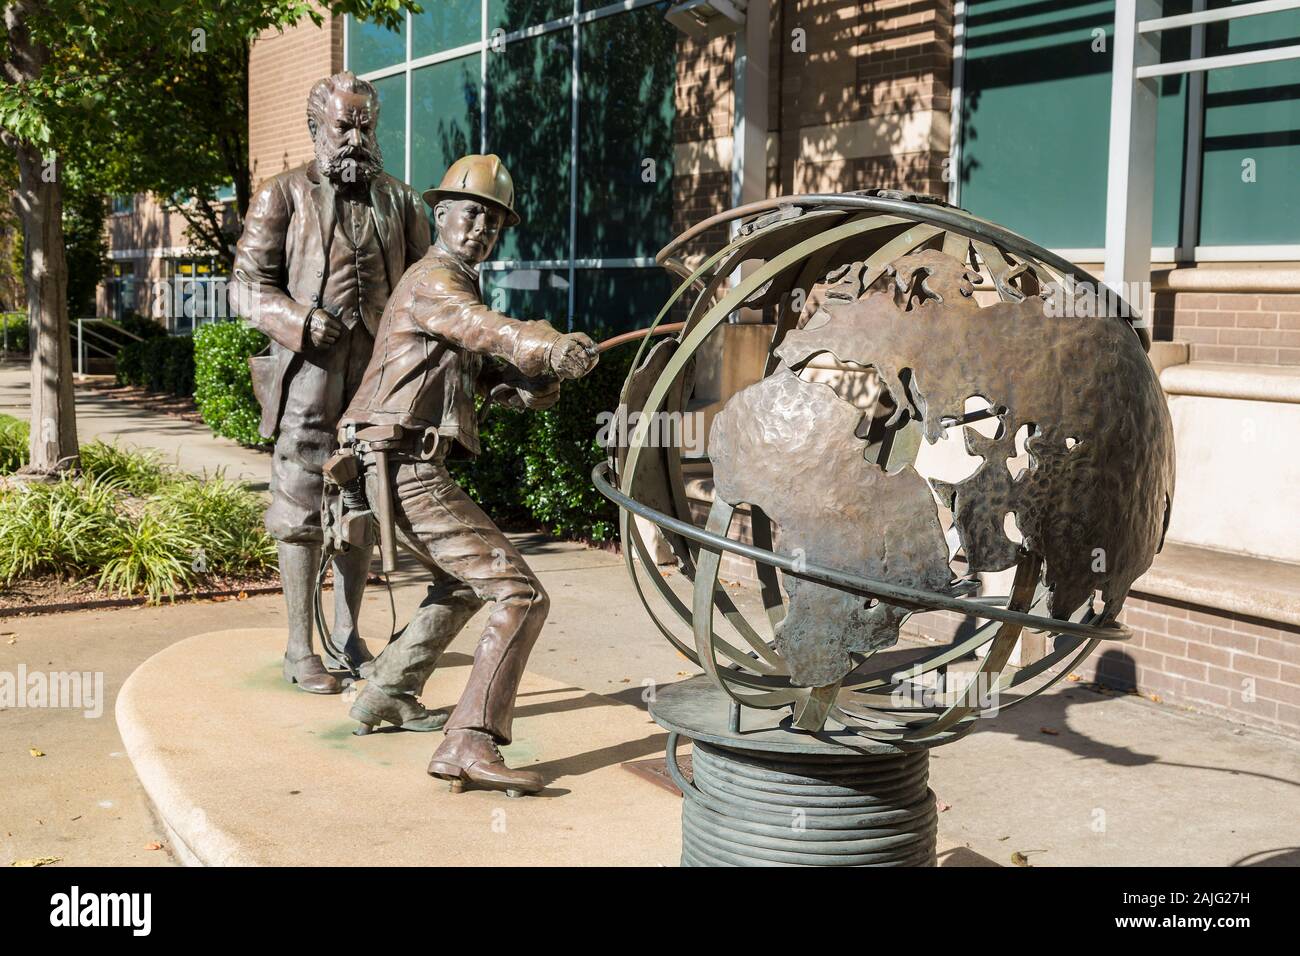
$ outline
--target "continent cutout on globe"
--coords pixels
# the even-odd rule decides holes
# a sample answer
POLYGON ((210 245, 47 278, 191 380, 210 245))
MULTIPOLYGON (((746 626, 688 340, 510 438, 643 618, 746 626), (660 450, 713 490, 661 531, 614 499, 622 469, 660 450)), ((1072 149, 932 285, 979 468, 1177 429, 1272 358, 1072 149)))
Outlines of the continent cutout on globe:
MULTIPOLYGON (((854 435, 862 413, 826 385, 805 382, 784 366, 733 396, 712 423, 709 446, 717 495, 732 503, 746 502, 763 510, 780 528, 780 550, 815 564, 936 591, 948 591, 953 577, 935 501, 925 479, 909 466, 892 475, 865 459, 866 442, 854 435)), ((789 608, 776 633, 777 648, 789 666, 792 683, 813 688, 836 683, 853 668, 852 652, 862 655, 895 643, 906 612, 883 603, 868 607, 867 599, 785 574, 789 608)))
MULTIPOLYGON (((1134 580, 1146 570, 1162 542, 1174 485, 1172 426, 1158 380, 1133 329, 1121 317, 1059 317, 1042 294, 981 306, 972 295, 979 278, 956 259, 933 249, 900 257, 856 296, 825 296, 804 327, 790 332, 775 352, 783 363, 771 378, 732 397, 713 433, 726 446, 730 482, 717 484, 726 501, 762 504, 742 492, 773 497, 764 484, 734 473, 763 461, 786 461, 791 443, 812 456, 862 453, 838 437, 841 428, 811 422, 832 409, 837 421, 854 415, 847 402, 789 384, 803 365, 820 352, 876 369, 899 411, 921 421, 927 441, 945 440, 949 426, 963 418, 967 399, 980 396, 1001 413, 995 439, 964 429, 965 448, 983 461, 971 476, 956 483, 933 482, 935 493, 952 511, 969 572, 1000 570, 1015 564, 1024 549, 1042 556, 1052 616, 1066 618, 1100 591, 1107 618, 1118 613, 1134 580), (1029 467, 1014 478, 1008 468, 1020 426, 1027 426, 1029 467), (1011 542, 1004 531, 1007 514, 1013 515, 1024 542, 1011 542), (817 412, 796 413, 780 402, 807 400, 817 412), (821 437, 787 434, 798 420, 821 437), (755 417, 744 445, 739 417, 755 417)), ((805 538, 829 535, 834 539, 878 533, 879 517, 858 518, 892 510, 909 495, 876 496, 890 484, 878 467, 866 462, 834 481, 838 496, 822 502, 807 485, 826 461, 795 465, 802 501, 793 508, 805 538), (839 507, 846 498, 856 501, 856 512, 846 513, 839 507)), ((913 542, 894 537, 870 544, 881 553, 932 553, 933 533, 906 525, 913 542)), ((926 587, 920 577, 909 580, 887 566, 884 580, 926 587)), ((925 479, 905 468, 906 480, 925 486, 925 479)), ((871 564, 859 564, 856 572, 875 578, 871 564)), ((927 582, 935 581, 932 565, 923 561, 927 582)))

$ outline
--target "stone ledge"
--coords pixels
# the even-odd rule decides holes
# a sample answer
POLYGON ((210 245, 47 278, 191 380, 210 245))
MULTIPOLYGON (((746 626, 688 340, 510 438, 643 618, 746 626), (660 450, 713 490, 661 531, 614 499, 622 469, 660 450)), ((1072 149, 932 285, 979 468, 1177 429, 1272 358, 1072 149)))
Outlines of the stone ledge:
POLYGON ((1167 542, 1149 570, 1134 583, 1133 591, 1243 616, 1300 627, 1300 565, 1171 542, 1167 542))
POLYGON ((1156 268, 1152 270, 1152 287, 1155 292, 1200 292, 1255 293, 1300 293, 1300 270, 1295 263, 1276 262, 1263 264, 1239 263, 1208 264, 1188 267, 1156 268))
POLYGON ((1161 385, 1168 395, 1193 395, 1209 397, 1285 403, 1300 403, 1300 367, 1191 362, 1167 367, 1160 374, 1161 385))

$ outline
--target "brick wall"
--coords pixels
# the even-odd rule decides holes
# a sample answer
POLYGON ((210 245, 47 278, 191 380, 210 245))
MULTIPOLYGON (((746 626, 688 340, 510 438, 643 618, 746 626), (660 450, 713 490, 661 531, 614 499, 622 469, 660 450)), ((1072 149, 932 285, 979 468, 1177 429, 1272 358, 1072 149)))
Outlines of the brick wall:
MULTIPOLYGON (((734 42, 731 37, 720 37, 706 43, 681 35, 677 43, 674 137, 675 153, 673 219, 673 233, 678 234, 699 221, 730 207, 730 142, 733 120, 732 76, 733 72, 734 42)), ((693 249, 715 248, 726 239, 726 229, 720 228, 706 233, 693 249)))
MULTIPOLYGON (((890 187, 946 195, 941 166, 947 154, 951 67, 951 0, 772 0, 769 58, 768 195, 890 187)), ((705 43, 679 37, 675 121, 674 228, 677 232, 728 207, 731 156, 733 40, 727 36, 705 43)), ((720 230, 696 247, 714 247, 725 238, 720 230)))
MULTIPOLYGON (((1300 629, 1196 607, 1135 591, 1130 595, 1120 619, 1135 632, 1132 641, 1102 645, 1074 672, 1081 678, 1123 691, 1135 691, 1164 703, 1183 706, 1238 722, 1295 736, 1300 734, 1300 629)), ((952 612, 935 612, 910 618, 903 630, 910 636, 946 644, 958 633, 969 634, 970 620, 952 612)), ((1044 652, 1040 646, 1031 658, 1044 652)))
POLYGON ((844 0, 786 0, 781 6, 781 61, 773 75, 781 74, 780 158, 781 182, 786 191, 830 191, 884 186, 946 195, 947 185, 942 182, 942 162, 947 153, 951 68, 951 0, 876 0, 867 3, 844 0), (793 29, 806 30, 806 53, 791 50, 793 29))
POLYGON ((1270 622, 1237 617, 1134 591, 1120 618, 1136 632, 1132 641, 1101 648, 1080 669, 1081 676, 1124 689, 1135 688, 1142 693, 1246 723, 1291 734, 1300 733, 1300 630, 1270 622))
POLYGON ((1300 366, 1300 294, 1177 292, 1162 292, 1155 295, 1155 338, 1190 343, 1190 361, 1300 366))
POLYGON ((318 80, 341 70, 343 65, 343 26, 341 18, 333 17, 317 28, 307 17, 282 33, 271 30, 264 32, 251 49, 249 68, 249 147, 254 187, 267 178, 311 160, 312 148, 305 117, 306 102, 311 86, 318 80))

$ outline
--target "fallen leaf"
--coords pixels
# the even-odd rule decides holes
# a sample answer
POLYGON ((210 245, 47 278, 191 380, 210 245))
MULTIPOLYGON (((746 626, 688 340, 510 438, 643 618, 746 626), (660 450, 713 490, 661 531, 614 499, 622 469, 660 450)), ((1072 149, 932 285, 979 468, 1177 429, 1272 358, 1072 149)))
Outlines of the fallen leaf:
POLYGON ((1059 736, 1060 732, 1054 729, 1044 726, 1039 728, 1041 733, 1053 736, 1059 736))
POLYGON ((30 747, 29 752, 32 757, 42 757, 46 754, 41 750, 35 747, 30 747))
POLYGON ((1082 678, 1077 674, 1072 673, 1067 676, 1067 680, 1071 682, 1079 682, 1082 678))
POLYGON ((156 842, 152 842, 145 845, 143 849, 150 851, 162 850, 162 844, 156 842))
POLYGON ((237 601, 243 601, 247 600, 248 596, 246 591, 241 590, 237 596, 237 601))
POLYGON ((631 682, 631 678, 625 678, 621 679, 620 683, 626 684, 631 682))
POLYGON ((950 809, 951 805, 936 798, 936 804, 937 812, 944 812, 950 809))
POLYGON ((39 857, 35 858, 29 858, 11 861, 10 867, 40 867, 50 865, 61 862, 61 858, 53 857, 39 857))
POLYGON ((1000 843, 1009 839, 1009 835, 997 838, 1000 843))
POLYGON ((1153 702, 1160 703, 1162 702, 1162 698, 1159 695, 1153 694, 1149 696, 1153 702))
POLYGON ((1024 867, 1030 867, 1031 865, 1025 855, 1019 851, 1014 851, 1010 858, 1012 863, 1017 866, 1024 867))

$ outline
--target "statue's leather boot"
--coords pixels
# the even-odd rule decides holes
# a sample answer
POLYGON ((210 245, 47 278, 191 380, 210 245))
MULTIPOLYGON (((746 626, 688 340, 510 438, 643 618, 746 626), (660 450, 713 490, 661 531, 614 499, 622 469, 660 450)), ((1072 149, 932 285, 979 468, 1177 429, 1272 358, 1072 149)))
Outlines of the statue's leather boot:
POLYGON ((353 733, 358 736, 368 735, 384 721, 408 731, 419 732, 429 732, 440 730, 450 717, 448 712, 439 710, 429 711, 412 694, 388 692, 373 682, 368 682, 353 704, 348 715, 359 722, 359 727, 353 733))
POLYGON ((320 545, 307 543, 278 542, 279 567, 288 616, 289 636, 282 671, 285 680, 310 693, 319 694, 337 694, 342 692, 341 682, 327 671, 319 655, 315 654, 312 647, 312 600, 320 556, 320 545))
POLYGON ((428 774, 451 781, 451 791, 455 793, 463 791, 468 783, 483 789, 503 791, 512 798, 543 790, 543 782, 539 775, 530 771, 511 769, 505 763, 492 737, 484 732, 472 730, 454 730, 449 732, 435 753, 428 767, 428 774))
POLYGON ((286 681, 309 693, 322 694, 339 694, 342 689, 337 679, 327 671, 319 655, 311 654, 293 661, 286 655, 283 660, 282 675, 286 681))

